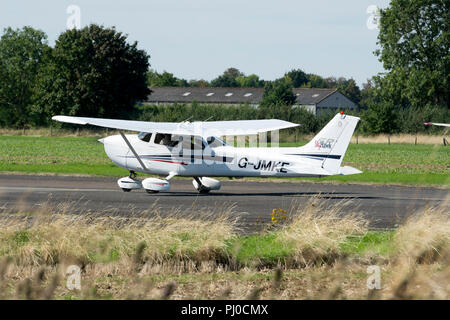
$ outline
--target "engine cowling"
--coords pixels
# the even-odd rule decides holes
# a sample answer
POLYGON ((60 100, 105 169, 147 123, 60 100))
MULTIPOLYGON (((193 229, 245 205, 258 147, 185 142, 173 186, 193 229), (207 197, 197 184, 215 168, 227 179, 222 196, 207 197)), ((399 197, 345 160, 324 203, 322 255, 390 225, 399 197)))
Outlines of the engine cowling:
POLYGON ((142 185, 144 189, 148 192, 168 191, 170 187, 170 185, 169 181, 161 179, 155 178, 147 178, 142 181, 142 185))
POLYGON ((221 182, 215 179, 214 179, 207 177, 203 177, 201 178, 197 178, 200 180, 201 184, 200 186, 197 181, 194 178, 193 183, 193 184, 196 189, 201 192, 208 192, 212 190, 219 190, 221 187, 221 182))
POLYGON ((133 190, 140 189, 142 188, 142 184, 140 180, 129 178, 131 177, 122 177, 124 178, 120 178, 117 182, 119 187, 123 190, 127 192, 133 190))

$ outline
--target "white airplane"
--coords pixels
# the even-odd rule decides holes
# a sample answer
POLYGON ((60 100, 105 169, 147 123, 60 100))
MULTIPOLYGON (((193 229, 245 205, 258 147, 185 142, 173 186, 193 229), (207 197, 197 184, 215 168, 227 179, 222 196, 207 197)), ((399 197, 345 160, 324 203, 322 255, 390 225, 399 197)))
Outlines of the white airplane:
POLYGON ((130 176, 118 179, 118 184, 125 192, 143 188, 150 193, 170 190, 170 179, 176 176, 189 176, 194 178, 193 185, 198 192, 203 193, 220 189, 221 182, 210 177, 249 177, 262 176, 285 177, 321 177, 335 175, 357 174, 362 172, 351 167, 341 165, 352 135, 359 120, 358 117, 346 115, 342 112, 334 117, 309 143, 301 147, 276 148, 272 147, 235 147, 227 144, 220 137, 264 134, 265 132, 298 126, 298 124, 276 119, 266 120, 215 121, 201 122, 183 122, 179 123, 135 121, 63 116, 55 116, 51 119, 56 121, 83 125, 87 124, 119 130, 120 135, 111 136, 98 140, 103 143, 107 156, 117 165, 130 171, 130 176), (135 172, 139 172, 165 176, 165 179, 147 178, 142 181, 138 180, 135 172), (141 132, 136 135, 123 134, 122 130, 141 132))
POLYGON ((444 123, 439 123, 425 122, 424 124, 429 126, 433 125, 437 126, 450 127, 450 124, 444 123))

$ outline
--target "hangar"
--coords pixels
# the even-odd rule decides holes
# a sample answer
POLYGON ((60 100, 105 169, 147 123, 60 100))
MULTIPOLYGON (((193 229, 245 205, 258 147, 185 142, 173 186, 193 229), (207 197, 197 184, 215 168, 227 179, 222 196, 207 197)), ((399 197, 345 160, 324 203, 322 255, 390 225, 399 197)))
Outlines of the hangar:
MULTIPOLYGON (((207 87, 203 88, 195 87, 151 87, 152 92, 144 102, 145 104, 158 105, 189 104, 195 102, 203 104, 222 105, 229 105, 238 106, 244 104, 248 104, 255 107, 259 106, 264 94, 264 88, 240 88, 218 87, 207 87)), ((356 110, 357 105, 336 89, 302 88, 296 88, 292 90, 296 98, 296 102, 293 107, 301 107, 306 109, 314 114, 318 114, 330 110, 338 111, 344 109, 356 110)))

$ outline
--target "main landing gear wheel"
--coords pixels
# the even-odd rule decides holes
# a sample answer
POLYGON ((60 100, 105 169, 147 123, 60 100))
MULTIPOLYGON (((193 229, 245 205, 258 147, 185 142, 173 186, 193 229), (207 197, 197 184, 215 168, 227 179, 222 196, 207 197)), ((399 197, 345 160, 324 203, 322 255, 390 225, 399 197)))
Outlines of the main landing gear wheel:
POLYGON ((201 194, 206 194, 210 192, 211 190, 211 188, 209 188, 202 184, 201 180, 197 177, 194 177, 194 183, 193 183, 196 190, 201 194))
POLYGON ((197 191, 201 194, 206 194, 210 192, 212 190, 202 187, 200 188, 198 188, 197 191))

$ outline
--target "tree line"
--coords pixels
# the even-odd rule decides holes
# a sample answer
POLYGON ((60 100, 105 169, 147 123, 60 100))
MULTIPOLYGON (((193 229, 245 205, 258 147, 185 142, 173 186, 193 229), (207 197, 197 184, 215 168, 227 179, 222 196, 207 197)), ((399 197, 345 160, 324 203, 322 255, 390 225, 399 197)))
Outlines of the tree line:
POLYGON ((49 46, 45 32, 28 27, 18 29, 6 28, 0 40, 0 126, 15 127, 45 126, 49 124, 52 115, 59 114, 98 117, 127 117, 128 113, 133 111, 136 103, 146 98, 150 91, 147 86, 146 79, 149 63, 149 55, 144 51, 137 48, 137 43, 128 43, 127 36, 115 30, 93 24, 80 30, 74 29, 63 32, 56 41, 54 47, 49 46))
POLYGON ((345 95, 351 100, 357 104, 361 103, 361 92, 359 87, 353 78, 347 79, 344 77, 327 77, 325 78, 315 74, 306 73, 300 69, 294 69, 286 73, 280 78, 273 81, 262 80, 258 75, 254 74, 246 75, 236 68, 231 67, 226 70, 222 74, 210 81, 204 80, 188 80, 174 76, 174 74, 166 71, 159 73, 151 68, 147 75, 148 83, 150 87, 161 87, 165 86, 180 87, 222 87, 245 88, 263 88, 272 86, 278 83, 283 83, 293 88, 335 88, 345 95))
POLYGON ((49 46, 45 32, 29 27, 19 29, 5 28, 0 40, 0 126, 19 128, 51 125, 51 116, 58 114, 82 116, 174 121, 180 121, 192 116, 202 120, 205 114, 216 120, 229 119, 277 118, 304 124, 301 130, 316 131, 328 116, 316 116, 292 107, 295 98, 291 88, 336 88, 359 106, 357 113, 363 120, 358 130, 364 133, 383 133, 431 131, 439 129, 423 127, 423 121, 450 122, 450 53, 450 16, 450 2, 438 0, 392 0, 388 8, 380 11, 379 49, 374 53, 384 65, 385 72, 372 77, 360 88, 352 78, 334 77, 324 77, 295 68, 274 81, 263 80, 256 74, 247 75, 235 68, 229 68, 211 81, 182 79, 166 71, 159 73, 150 68, 150 55, 137 47, 137 42, 129 43, 126 35, 112 28, 92 24, 80 30, 74 29, 61 33, 53 46, 49 46), (257 111, 244 106, 238 108, 191 105, 187 106, 179 105, 168 107, 139 105, 151 92, 151 86, 216 87, 265 87, 264 97, 257 111))

